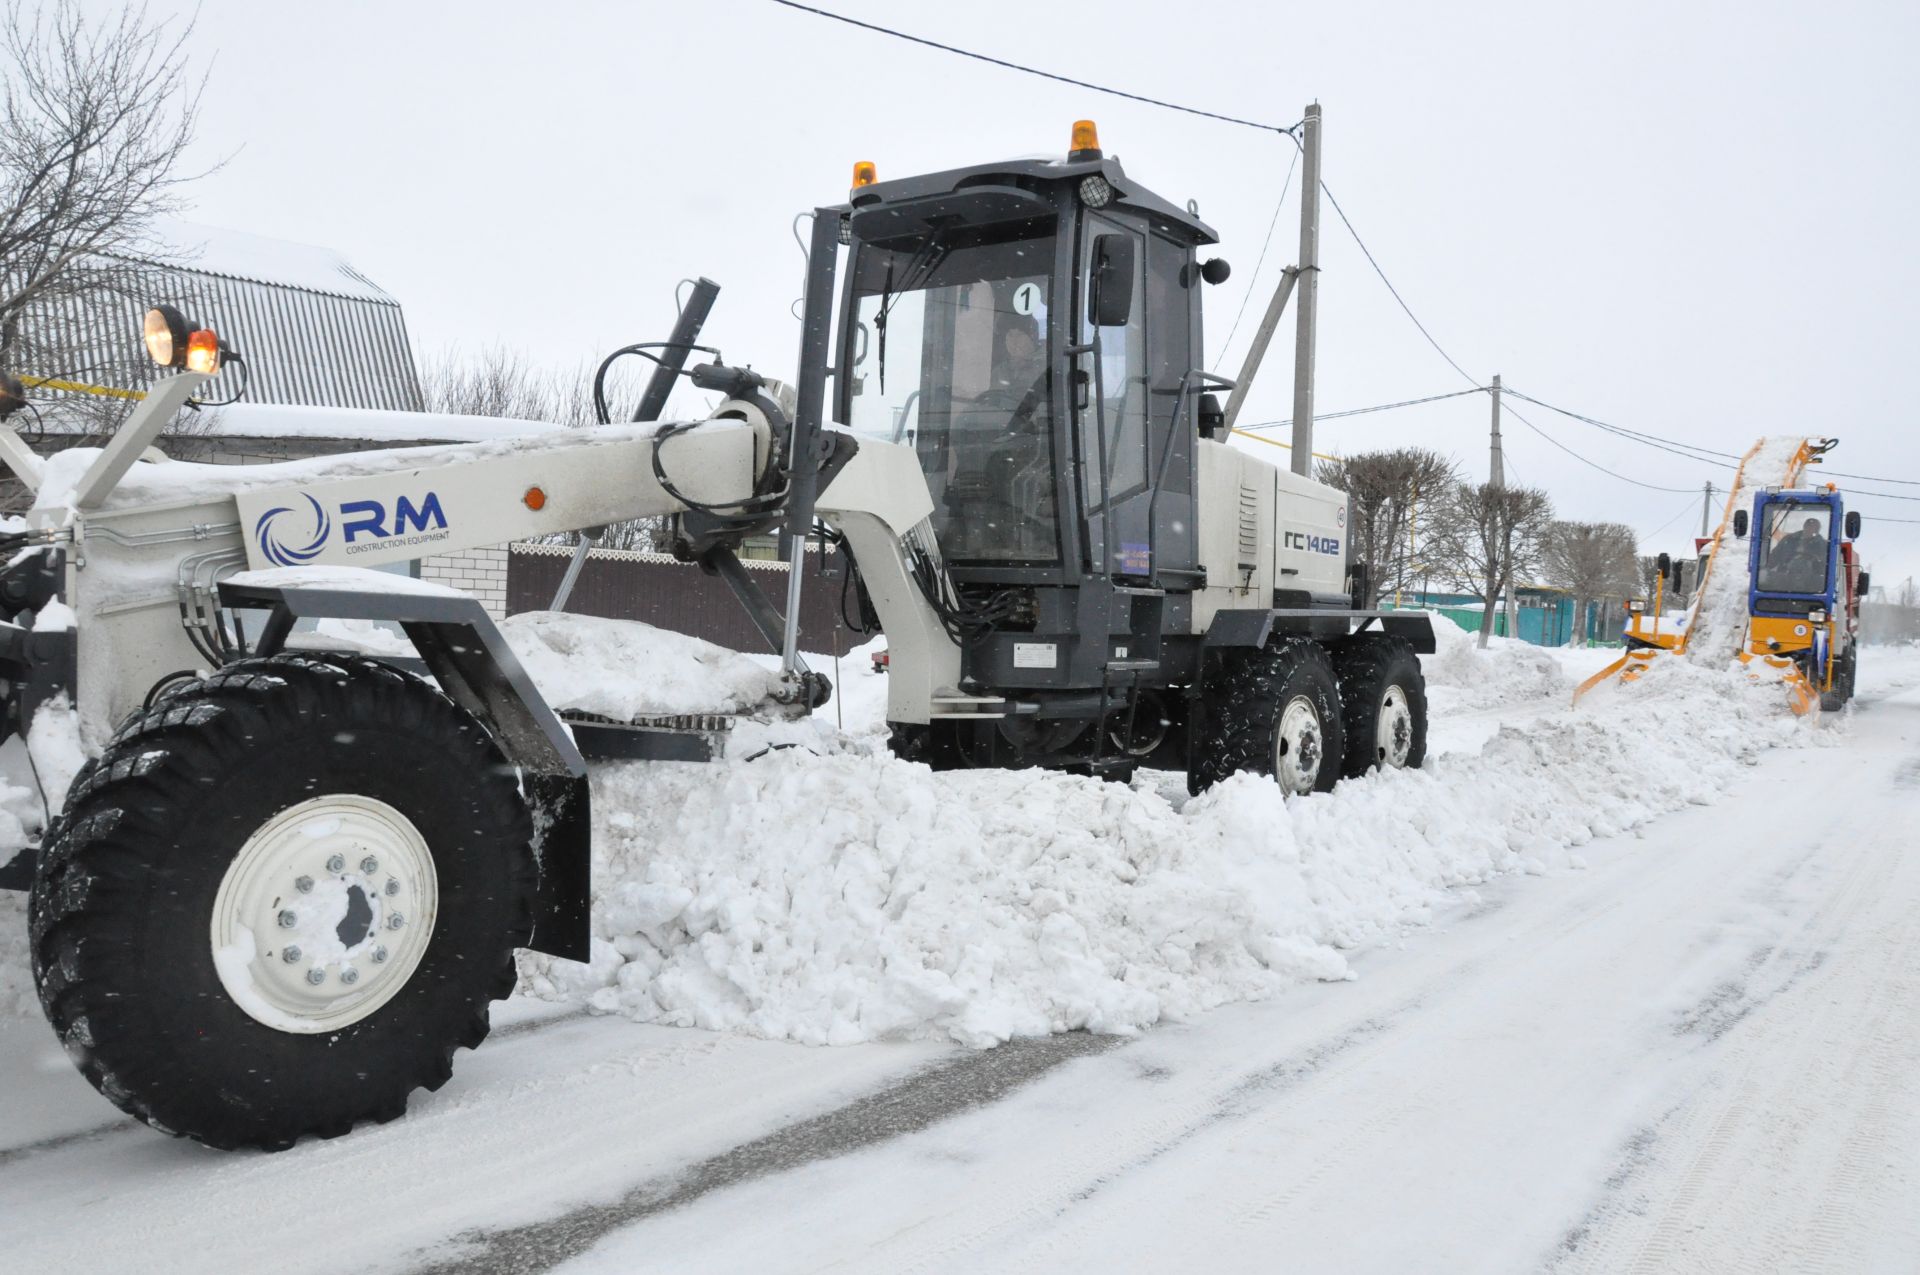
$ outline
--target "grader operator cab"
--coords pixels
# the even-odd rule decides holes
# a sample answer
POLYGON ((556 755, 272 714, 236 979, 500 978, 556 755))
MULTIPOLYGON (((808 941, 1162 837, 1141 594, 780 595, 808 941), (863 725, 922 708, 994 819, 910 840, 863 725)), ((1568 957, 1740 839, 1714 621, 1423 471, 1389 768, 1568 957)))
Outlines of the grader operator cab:
POLYGON ((1081 123, 1065 160, 1017 161, 882 183, 862 164, 847 203, 815 208, 795 386, 717 360, 686 367, 717 286, 700 280, 669 341, 637 346, 660 364, 632 421, 500 443, 373 451, 263 467, 146 463, 157 430, 219 375, 224 343, 174 311, 161 311, 148 345, 168 370, 105 448, 41 461, 0 425, 0 454, 37 498, 1 579, 0 670, 13 731, 71 702, 89 755, 41 846, 0 867, 0 884, 31 887, 31 946, 42 1005, 83 1073, 112 1101, 151 1125, 220 1146, 280 1147, 400 1114, 412 1089, 444 1083, 456 1048, 485 1037, 489 1002, 512 991, 517 946, 582 960, 589 945, 589 755, 687 762, 725 753, 717 717, 569 720, 551 709, 488 614, 469 596, 361 568, 644 517, 674 517, 677 551, 730 583, 784 665, 782 701, 802 713, 830 692, 798 651, 797 606, 809 536, 835 544, 860 613, 889 640, 888 717, 897 751, 939 767, 1036 765, 1124 779, 1137 764, 1183 769, 1194 791, 1246 769, 1304 795, 1376 766, 1419 766, 1427 727, 1418 653, 1434 649, 1426 618, 1364 608, 1342 493, 1228 447, 1202 358, 1200 285, 1227 272, 1196 255, 1214 232, 1128 176, 1081 123), (297 621, 382 620, 404 629, 415 655, 393 660, 288 648, 297 621), (792 549, 784 616, 734 557, 745 538, 780 529, 792 549), (652 423, 679 374, 727 396, 705 421, 652 423))

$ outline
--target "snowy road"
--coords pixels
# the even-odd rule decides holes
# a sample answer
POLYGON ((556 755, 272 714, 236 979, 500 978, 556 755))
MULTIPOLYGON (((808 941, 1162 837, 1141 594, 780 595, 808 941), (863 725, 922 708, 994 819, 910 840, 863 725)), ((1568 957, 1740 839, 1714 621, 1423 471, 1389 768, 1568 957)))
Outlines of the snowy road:
POLYGON ((1868 683, 1843 747, 1771 752, 1720 801, 1581 848, 1587 870, 1498 878, 1397 948, 1355 955, 1358 981, 1309 986, 1129 1038, 1072 1034, 975 1052, 932 1043, 820 1048, 649 1026, 516 1002, 491 1041, 401 1122, 272 1156, 216 1154, 113 1119, 33 1020, 0 1021, 0 1072, 7 1094, 0 1146, 0 1249, 13 1269, 44 1271, 368 1270, 1085 1270, 1915 1271, 1920 1245, 1920 861, 1906 852, 1920 798, 1920 689, 1868 683))

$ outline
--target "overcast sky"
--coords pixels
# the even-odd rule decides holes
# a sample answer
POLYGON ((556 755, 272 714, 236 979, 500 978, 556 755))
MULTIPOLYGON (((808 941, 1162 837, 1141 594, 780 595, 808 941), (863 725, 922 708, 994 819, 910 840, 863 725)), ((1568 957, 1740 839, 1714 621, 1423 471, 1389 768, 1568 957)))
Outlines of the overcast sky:
MULTIPOLYGON (((1834 469, 1920 483, 1911 394, 1917 287, 1914 58, 1920 5, 1545 5, 1102 3, 822 1, 822 6, 1014 61, 1227 114, 1290 125, 1315 98, 1325 109, 1325 179, 1413 310, 1467 371, 1609 422, 1737 454, 1766 432, 1837 435, 1834 469)), ((753 0, 701 3, 266 4, 203 0, 195 43, 211 61, 200 155, 230 160, 193 190, 195 220, 335 248, 404 303, 417 356, 505 343, 558 367, 587 363, 615 344, 667 335, 675 280, 706 273, 724 286, 708 335, 734 360, 788 377, 797 347, 801 258, 789 228, 796 211, 844 199, 852 162, 871 158, 883 177, 1066 148, 1071 121, 1089 115, 1129 173, 1175 201, 1196 200, 1236 271, 1208 296, 1207 340, 1214 358, 1251 283, 1260 290, 1226 358, 1232 371, 1279 267, 1297 256, 1297 178, 1260 279, 1252 277, 1292 150, 1285 139, 1055 84, 753 0)), ((1564 518, 1629 522, 1647 551, 1690 551, 1704 482, 1729 472, 1628 442, 1542 409, 1516 404, 1551 439, 1657 492, 1599 473, 1508 416, 1509 480, 1547 488, 1564 518)), ((1408 322, 1329 209, 1324 226, 1318 408, 1331 411, 1450 391, 1465 384, 1408 322)), ((1319 451, 1426 444, 1485 475, 1488 402, 1476 395, 1319 425, 1319 451)), ((1920 571, 1920 500, 1874 499, 1847 481, 1869 523, 1861 548, 1883 584, 1920 571)), ((1252 391, 1244 421, 1290 415, 1290 342, 1252 391)), ((1920 485, 1880 489, 1920 499, 1920 485)))

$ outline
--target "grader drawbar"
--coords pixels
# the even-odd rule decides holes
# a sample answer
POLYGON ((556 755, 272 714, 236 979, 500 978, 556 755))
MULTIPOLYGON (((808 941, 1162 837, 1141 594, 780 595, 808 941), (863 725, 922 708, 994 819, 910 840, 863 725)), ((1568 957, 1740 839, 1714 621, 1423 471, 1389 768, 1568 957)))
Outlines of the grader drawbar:
POLYGON ((788 387, 697 344, 717 288, 697 280, 670 339, 617 350, 658 364, 634 417, 614 424, 597 376, 602 425, 489 443, 368 451, 258 467, 186 464, 152 449, 162 426, 242 363, 212 330, 163 305, 148 314, 146 344, 164 373, 106 448, 40 459, 0 426, 0 454, 36 497, 0 583, 0 673, 13 732, 71 711, 88 755, 42 841, 5 869, 29 897, 33 966, 43 1008, 80 1070, 108 1099, 153 1126, 222 1147, 278 1147, 400 1115, 412 1090, 445 1082, 456 1050, 486 1036, 490 1003, 513 991, 517 947, 580 959, 589 945, 590 755, 693 762, 724 754, 727 721, 714 715, 615 722, 554 713, 477 601, 405 574, 420 557, 664 516, 677 553, 730 583, 781 663, 779 702, 803 715, 831 693, 799 652, 798 603, 811 538, 842 571, 844 611, 889 641, 886 715, 895 752, 934 767, 1041 767, 1125 781, 1139 765, 1184 770, 1192 791, 1249 770, 1302 797, 1369 770, 1422 764, 1427 712, 1418 655, 1434 650, 1425 616, 1376 611, 1348 542, 1346 494, 1231 447, 1202 348, 1200 289, 1228 274, 1193 206, 1163 199, 1126 173, 1082 121, 1065 158, 1003 162, 885 182, 863 163, 845 202, 813 209, 797 375, 788 387), (404 659, 321 650, 311 620, 385 620, 412 640, 404 659), (788 548, 786 605, 762 595, 736 557, 749 540, 779 536, 788 548), (680 375, 723 399, 705 420, 653 422, 680 375))
POLYGON ((1738 662, 1756 679, 1780 682, 1793 712, 1800 715, 1840 709, 1854 695, 1860 604, 1868 584, 1855 544, 1862 526, 1859 513, 1847 511, 1835 484, 1808 483, 1808 472, 1837 444, 1835 439, 1770 438, 1761 440, 1742 458, 1718 528, 1700 545, 1692 599, 1684 621, 1663 631, 1664 593, 1675 573, 1670 554, 1658 555, 1653 606, 1631 603, 1623 655, 1576 687, 1574 702, 1606 683, 1635 680, 1661 660, 1684 659, 1711 667, 1738 662))

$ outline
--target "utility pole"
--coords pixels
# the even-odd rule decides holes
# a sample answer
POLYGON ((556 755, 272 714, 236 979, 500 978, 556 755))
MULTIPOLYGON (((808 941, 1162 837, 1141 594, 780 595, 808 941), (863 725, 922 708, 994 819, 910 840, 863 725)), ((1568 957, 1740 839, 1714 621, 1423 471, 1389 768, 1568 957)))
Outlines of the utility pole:
POLYGON ((1710 535, 1709 521, 1713 490, 1713 485, 1710 480, 1705 483, 1704 487, 1700 537, 1703 539, 1710 535))
POLYGON ((1301 225, 1297 289, 1298 293, 1296 357, 1292 429, 1291 469, 1296 474, 1310 477, 1313 457, 1314 376, 1318 281, 1318 251, 1321 168, 1320 151, 1321 107, 1316 103, 1306 106, 1302 128, 1302 178, 1301 225))
MULTIPOLYGON (((1504 468, 1500 422, 1502 385, 1501 376, 1497 374, 1492 377, 1491 387, 1490 483, 1494 488, 1504 490, 1504 468)), ((1506 620, 1506 637, 1517 638, 1517 607, 1512 578, 1512 565, 1509 560, 1505 568, 1507 578, 1504 605, 1506 620)))

